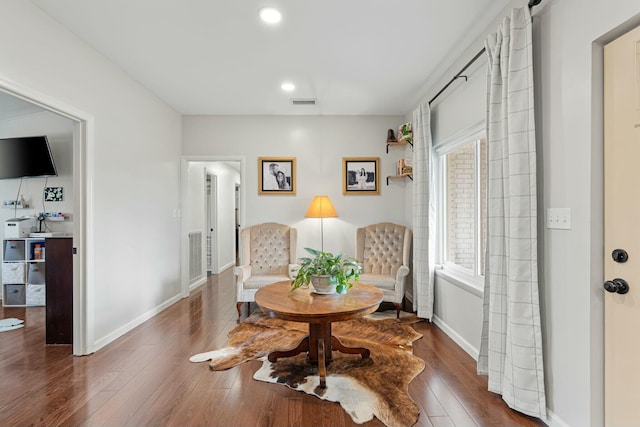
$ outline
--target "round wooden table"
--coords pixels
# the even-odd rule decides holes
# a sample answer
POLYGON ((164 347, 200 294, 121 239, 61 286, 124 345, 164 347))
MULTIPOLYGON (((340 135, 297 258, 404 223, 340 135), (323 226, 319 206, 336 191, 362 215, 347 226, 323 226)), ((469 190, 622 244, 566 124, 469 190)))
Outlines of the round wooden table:
POLYGON ((363 347, 346 347, 336 337, 331 334, 331 322, 343 321, 363 316, 374 312, 382 301, 383 296, 382 291, 373 286, 357 283, 345 294, 315 294, 308 288, 299 288, 290 293, 291 281, 284 281, 262 287, 255 293, 255 301, 262 311, 269 316, 291 321, 309 323, 309 333, 294 349, 271 352, 268 356, 268 360, 273 362, 282 357, 290 357, 307 351, 309 362, 318 366, 321 387, 326 387, 326 366, 332 362, 332 350, 353 354, 360 354, 364 360, 369 357, 370 351, 363 347))

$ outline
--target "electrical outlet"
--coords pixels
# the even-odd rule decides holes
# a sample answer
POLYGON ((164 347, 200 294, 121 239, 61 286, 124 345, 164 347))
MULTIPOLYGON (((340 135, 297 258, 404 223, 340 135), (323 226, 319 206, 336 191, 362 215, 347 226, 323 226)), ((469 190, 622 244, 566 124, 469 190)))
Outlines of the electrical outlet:
POLYGON ((546 225, 548 229, 571 229, 571 212, 570 208, 547 208, 547 214, 546 225))

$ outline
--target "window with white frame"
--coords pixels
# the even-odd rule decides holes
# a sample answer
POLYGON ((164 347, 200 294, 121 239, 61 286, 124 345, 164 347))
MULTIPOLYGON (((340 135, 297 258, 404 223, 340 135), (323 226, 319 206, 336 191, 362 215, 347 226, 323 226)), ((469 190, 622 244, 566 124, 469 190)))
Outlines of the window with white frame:
POLYGON ((476 128, 462 135, 452 138, 436 146, 436 153, 439 169, 438 177, 439 181, 438 213, 439 233, 439 257, 444 269, 479 278, 484 275, 484 262, 486 221, 487 157, 485 130, 476 128))

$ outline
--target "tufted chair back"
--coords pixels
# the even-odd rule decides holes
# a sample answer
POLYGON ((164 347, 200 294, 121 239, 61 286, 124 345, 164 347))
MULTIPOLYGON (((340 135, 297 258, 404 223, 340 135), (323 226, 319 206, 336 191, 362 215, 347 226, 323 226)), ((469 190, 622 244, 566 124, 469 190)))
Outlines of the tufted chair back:
POLYGON ((296 228, 281 224, 270 222, 247 227, 241 231, 242 265, 235 266, 234 271, 236 278, 236 305, 239 319, 242 313, 242 306, 254 301, 257 290, 272 283, 291 280, 294 276, 298 266, 296 262, 297 232, 296 228))
POLYGON ((412 233, 410 229, 404 226, 386 222, 365 226, 356 230, 356 258, 360 261, 363 270, 360 276, 360 282, 375 286, 383 291, 383 300, 395 304, 398 319, 404 300, 406 279, 410 271, 410 262, 412 238, 412 233))
POLYGON ((252 226, 242 230, 243 256, 244 262, 250 264, 254 275, 270 275, 274 274, 287 275, 288 271, 289 265, 295 262, 295 254, 296 248, 291 248, 291 232, 296 233, 288 226, 271 222, 252 226))
POLYGON ((409 243, 405 238, 406 227, 391 223, 386 222, 384 223, 374 224, 358 229, 356 256, 362 263, 363 273, 370 274, 395 276, 399 268, 403 265, 409 265, 409 243))

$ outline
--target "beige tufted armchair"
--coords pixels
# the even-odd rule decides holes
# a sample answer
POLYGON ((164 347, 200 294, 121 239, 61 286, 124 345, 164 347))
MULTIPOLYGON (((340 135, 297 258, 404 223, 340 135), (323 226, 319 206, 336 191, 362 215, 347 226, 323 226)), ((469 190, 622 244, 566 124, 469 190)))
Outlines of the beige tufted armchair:
POLYGON ((293 272, 297 269, 296 260, 297 232, 295 228, 271 222, 247 227, 241 231, 241 244, 243 265, 234 268, 234 273, 236 277, 236 296, 238 316, 240 318, 242 303, 255 301, 255 294, 259 288, 272 283, 287 280, 291 280, 293 272))
POLYGON ((356 230, 356 257, 361 263, 363 269, 359 281, 363 283, 378 287, 383 293, 383 301, 394 303, 399 318, 405 291, 405 284, 406 278, 410 271, 409 266, 412 237, 412 231, 405 226, 384 222, 363 227, 356 230))

